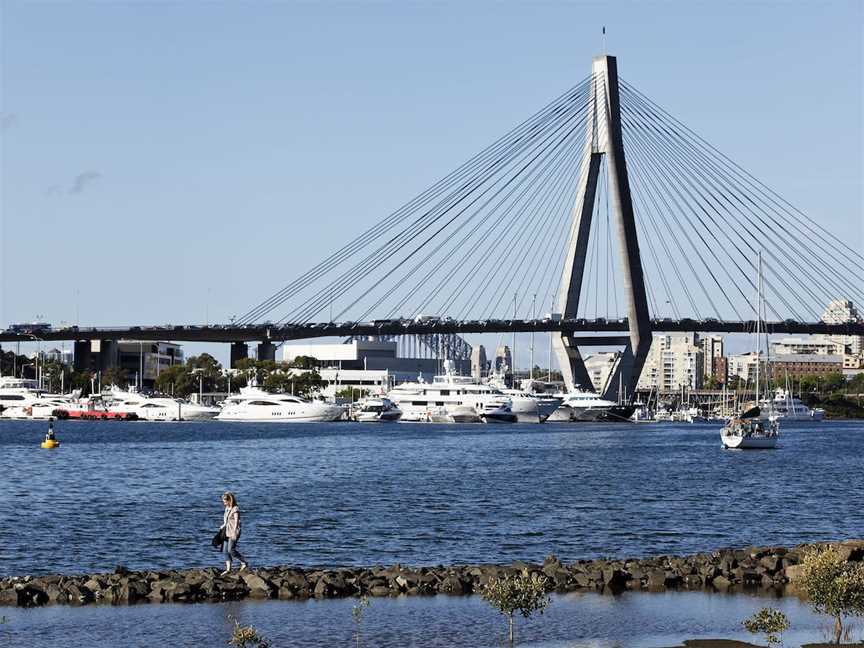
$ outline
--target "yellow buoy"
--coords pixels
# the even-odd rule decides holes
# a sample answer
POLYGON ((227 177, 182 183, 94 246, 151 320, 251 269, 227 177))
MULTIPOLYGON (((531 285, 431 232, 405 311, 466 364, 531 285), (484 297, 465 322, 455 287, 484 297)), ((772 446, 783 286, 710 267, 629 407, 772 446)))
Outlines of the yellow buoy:
POLYGON ((41 444, 41 448, 46 449, 54 449, 59 447, 60 443, 55 437, 53 427, 53 418, 49 418, 49 423, 48 430, 45 438, 41 444))

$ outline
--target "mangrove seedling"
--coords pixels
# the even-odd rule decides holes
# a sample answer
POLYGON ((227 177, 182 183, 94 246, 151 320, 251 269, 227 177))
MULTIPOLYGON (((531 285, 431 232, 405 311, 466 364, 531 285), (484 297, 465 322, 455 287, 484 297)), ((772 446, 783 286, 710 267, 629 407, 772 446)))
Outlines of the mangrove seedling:
POLYGON ((352 619, 355 625, 354 637, 357 648, 361 648, 362 634, 362 626, 365 610, 369 607, 370 602, 367 596, 363 594, 360 598, 357 604, 352 607, 352 619))
POLYGON ((779 646, 783 646, 782 633, 790 627, 790 622, 784 613, 779 610, 768 607, 764 607, 742 623, 748 632, 755 634, 759 633, 764 634, 769 647, 779 646))
POLYGON ((514 641, 514 614, 519 611, 526 620, 536 611, 542 614, 546 607, 551 603, 551 599, 546 595, 547 578, 534 574, 519 574, 490 579, 486 586, 481 589, 481 597, 508 619, 508 642, 512 645, 514 641))
POLYGON ((864 563, 852 563, 846 560, 835 548, 828 546, 815 549, 807 553, 803 559, 800 583, 814 611, 831 616, 834 620, 834 643, 839 644, 842 640, 845 616, 864 616, 864 563))
POLYGON ((232 617, 229 617, 234 623, 233 633, 231 639, 226 643, 237 648, 272 648, 273 644, 268 638, 260 633, 251 625, 242 626, 238 620, 232 617))

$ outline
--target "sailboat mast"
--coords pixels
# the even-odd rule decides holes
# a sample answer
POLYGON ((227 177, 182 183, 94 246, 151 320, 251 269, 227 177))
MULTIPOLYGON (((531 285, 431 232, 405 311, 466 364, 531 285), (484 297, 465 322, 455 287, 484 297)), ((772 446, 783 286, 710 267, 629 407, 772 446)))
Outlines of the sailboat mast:
POLYGON ((761 307, 761 298, 762 260, 761 249, 758 253, 757 278, 756 327, 756 367, 755 390, 755 397, 756 403, 758 406, 760 391, 760 367, 761 363, 760 354, 761 350, 760 335, 761 307))

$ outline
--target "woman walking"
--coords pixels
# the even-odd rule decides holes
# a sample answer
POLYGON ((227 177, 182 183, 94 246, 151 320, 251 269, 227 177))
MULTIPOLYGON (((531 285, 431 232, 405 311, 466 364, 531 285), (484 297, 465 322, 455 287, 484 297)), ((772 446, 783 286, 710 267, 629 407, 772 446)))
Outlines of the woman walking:
POLYGON ((240 572, 248 568, 247 563, 237 548, 237 544, 241 534, 241 529, 240 512, 235 495, 232 492, 228 491, 222 495, 222 502, 224 506, 223 523, 220 529, 224 530, 225 541, 223 548, 226 564, 226 569, 221 575, 226 575, 231 572, 232 562, 232 558, 236 558, 240 563, 240 572))

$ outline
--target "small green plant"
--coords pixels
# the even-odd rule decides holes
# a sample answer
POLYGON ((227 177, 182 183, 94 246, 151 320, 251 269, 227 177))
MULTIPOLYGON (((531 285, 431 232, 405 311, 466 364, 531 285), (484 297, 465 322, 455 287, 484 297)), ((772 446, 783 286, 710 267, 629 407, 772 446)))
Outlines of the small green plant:
POLYGON ((229 619, 233 621, 234 625, 232 637, 227 643, 236 648, 272 648, 272 642, 267 638, 261 634, 251 625, 242 626, 237 619, 229 616, 229 619))
POLYGON ((511 646, 514 641, 514 614, 519 611, 526 620, 535 612, 543 613, 546 607, 551 603, 551 599, 546 595, 547 578, 534 574, 530 575, 524 573, 498 578, 491 578, 487 584, 481 591, 481 597, 508 619, 508 636, 511 646))
POLYGON ((357 604, 352 607, 352 619, 355 625, 355 631, 353 634, 357 648, 361 648, 362 634, 362 625, 364 618, 364 612, 369 607, 370 602, 367 596, 363 594, 360 598, 357 604))
POLYGON ((776 645, 783 646, 782 633, 790 627, 790 622, 784 613, 773 608, 765 607, 743 622, 745 629, 749 632, 754 634, 763 633, 770 648, 776 645))
POLYGON ((800 583, 815 612, 830 615, 834 620, 834 643, 839 644, 843 638, 844 618, 851 615, 864 616, 864 563, 851 563, 843 558, 837 550, 829 546, 812 550, 806 554, 802 563, 803 568, 800 583))

